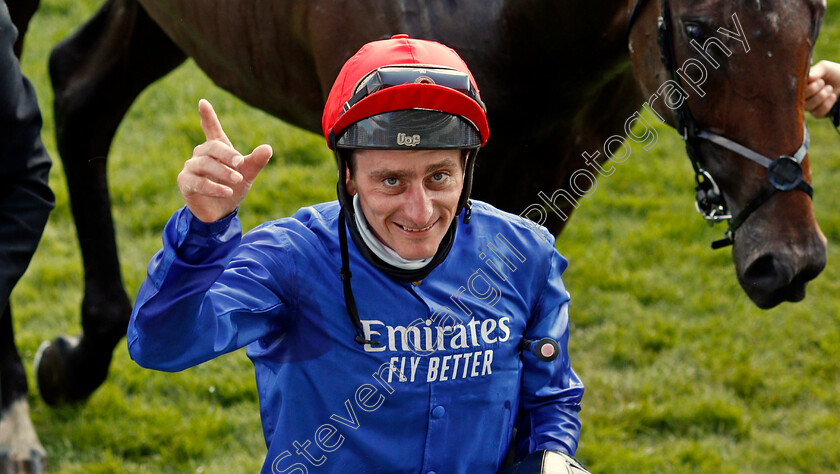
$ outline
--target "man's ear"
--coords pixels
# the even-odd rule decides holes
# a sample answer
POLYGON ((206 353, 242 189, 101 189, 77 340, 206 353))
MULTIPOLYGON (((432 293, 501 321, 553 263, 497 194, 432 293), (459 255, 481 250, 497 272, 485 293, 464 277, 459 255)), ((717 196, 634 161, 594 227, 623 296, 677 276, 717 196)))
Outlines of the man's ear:
POLYGON ((351 176, 351 172, 349 166, 346 165, 345 170, 345 185, 348 193, 352 196, 357 193, 356 184, 354 180, 351 176))
POLYGON ((462 179, 465 179, 469 163, 468 162, 470 155, 470 151, 469 149, 465 149, 463 150, 462 151, 461 161, 462 171, 462 179))

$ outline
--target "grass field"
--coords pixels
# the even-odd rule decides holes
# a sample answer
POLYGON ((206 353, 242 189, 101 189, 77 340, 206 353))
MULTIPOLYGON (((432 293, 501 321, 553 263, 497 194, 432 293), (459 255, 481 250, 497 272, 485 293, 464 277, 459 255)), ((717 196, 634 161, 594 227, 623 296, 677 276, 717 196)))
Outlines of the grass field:
MULTIPOLYGON (((827 473, 840 471, 840 270, 837 265, 840 236, 840 192, 840 138, 826 121, 811 120, 814 209, 829 243, 828 267, 809 287, 807 300, 766 311, 756 309, 737 284, 729 251, 710 251, 708 242, 719 237, 724 228, 708 229, 693 209, 692 178, 682 143, 671 129, 660 129, 660 141, 649 153, 634 148, 634 155, 584 200, 557 245, 571 263, 564 279, 573 296, 571 353, 574 367, 586 384, 581 445, 577 455, 596 473, 827 473)), ((147 371, 131 362, 123 343, 116 350, 109 380, 81 407, 47 408, 30 386, 32 415, 54 472, 257 472, 265 456, 252 367, 243 350, 174 375, 147 371)), ((241 151, 266 142, 275 148, 275 156, 241 210, 244 228, 293 212, 300 206, 334 198, 335 167, 321 137, 295 129, 247 106, 212 84, 190 61, 142 94, 119 129, 109 159, 109 175, 124 279, 130 296, 135 296, 149 259, 160 246, 161 227, 181 202, 174 179, 194 146, 204 140, 197 119, 197 99, 206 97, 215 105, 227 133, 241 151)), ((50 47, 81 24, 98 7, 95 1, 44 0, 27 39, 23 68, 37 88, 45 118, 44 139, 55 161, 50 181, 58 200, 32 265, 13 295, 17 341, 31 378, 32 358, 42 340, 80 331, 81 261, 60 161, 56 152, 46 60, 50 47)), ((829 10, 815 57, 840 59, 840 12, 829 10)))

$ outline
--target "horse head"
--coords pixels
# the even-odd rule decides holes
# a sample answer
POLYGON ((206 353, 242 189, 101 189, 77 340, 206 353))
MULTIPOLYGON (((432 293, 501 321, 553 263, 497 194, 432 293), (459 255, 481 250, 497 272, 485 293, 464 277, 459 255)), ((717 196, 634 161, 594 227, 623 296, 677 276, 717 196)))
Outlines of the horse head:
POLYGON ((738 281, 754 303, 761 308, 770 308, 782 302, 803 300, 807 283, 821 272, 826 262, 826 240, 815 219, 811 201, 811 172, 807 155, 808 133, 805 126, 803 90, 806 85, 812 50, 826 6, 825 0, 768 1, 680 0, 631 1, 629 20, 629 46, 634 73, 646 99, 645 108, 677 129, 684 139, 697 179, 697 208, 711 222, 730 221, 726 238, 713 244, 715 248, 731 244, 738 281))

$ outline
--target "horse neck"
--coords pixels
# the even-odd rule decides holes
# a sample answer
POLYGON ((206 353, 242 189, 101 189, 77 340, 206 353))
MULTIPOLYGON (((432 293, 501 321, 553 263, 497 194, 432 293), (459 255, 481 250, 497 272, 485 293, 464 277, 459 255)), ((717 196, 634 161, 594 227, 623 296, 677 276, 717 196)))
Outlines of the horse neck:
POLYGON ((560 52, 566 54, 573 48, 580 50, 581 55, 588 55, 592 53, 626 46, 627 0, 567 0, 563 1, 551 0, 508 0, 504 2, 502 15, 514 37, 515 44, 548 52, 560 52), (521 31, 528 34, 515 34, 521 31))
POLYGON ((517 98, 510 85, 531 81, 540 82, 541 93, 528 95, 545 106, 552 105, 555 112, 574 103, 570 114, 577 110, 581 97, 588 96, 629 66, 626 31, 627 11, 627 0, 564 0, 506 0, 499 14, 503 20, 502 39, 504 59, 491 77, 486 78, 486 83, 495 84, 491 91, 501 97, 490 97, 496 103, 509 104, 513 107, 520 105, 511 103, 517 98))

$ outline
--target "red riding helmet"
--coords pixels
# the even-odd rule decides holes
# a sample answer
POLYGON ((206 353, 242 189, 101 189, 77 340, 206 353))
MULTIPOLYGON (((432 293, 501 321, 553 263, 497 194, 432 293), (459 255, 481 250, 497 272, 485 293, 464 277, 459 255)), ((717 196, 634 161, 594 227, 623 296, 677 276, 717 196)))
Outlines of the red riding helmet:
POLYGON ((485 144, 489 135, 486 112, 473 76, 464 62, 453 49, 436 42, 410 38, 406 35, 396 35, 391 38, 366 44, 344 64, 330 91, 323 114, 322 127, 329 146, 335 151, 339 167, 339 198, 344 204, 348 197, 344 188, 346 156, 342 151, 356 148, 415 149, 440 149, 451 148, 471 150, 465 166, 464 188, 458 207, 458 213, 468 202, 477 150, 485 144))
POLYGON ((437 42, 409 38, 405 35, 396 35, 389 39, 368 43, 344 64, 332 87, 324 109, 322 126, 330 148, 341 147, 375 147, 401 148, 407 146, 396 142, 396 129, 393 136, 377 136, 379 142, 365 135, 367 142, 351 140, 342 143, 343 133, 359 127, 385 128, 392 119, 399 123, 400 113, 382 119, 376 124, 370 123, 370 118, 388 112, 415 110, 430 113, 430 133, 446 128, 434 112, 455 116, 468 125, 477 136, 464 137, 464 142, 424 141, 422 135, 419 143, 408 148, 470 148, 483 146, 489 134, 485 111, 474 78, 464 62, 455 51, 437 42))

